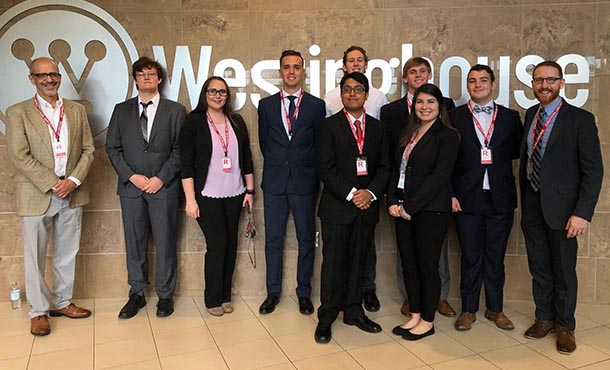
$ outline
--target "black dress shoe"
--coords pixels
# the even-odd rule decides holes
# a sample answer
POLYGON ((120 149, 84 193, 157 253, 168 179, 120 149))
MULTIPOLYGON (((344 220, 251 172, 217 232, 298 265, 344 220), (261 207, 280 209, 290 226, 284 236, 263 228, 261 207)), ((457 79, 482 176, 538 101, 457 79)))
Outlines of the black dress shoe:
POLYGON ((414 334, 409 331, 402 336, 404 340, 414 341, 422 339, 426 337, 434 334, 435 332, 434 326, 432 326, 432 328, 425 332, 421 334, 414 334))
POLYGON ((347 325, 353 326, 353 325, 357 326, 360 330, 371 333, 378 333, 382 331, 382 329, 380 325, 376 323, 364 316, 356 319, 348 319, 344 318, 343 322, 347 325))
POLYGON ((267 297, 261 305, 259 309, 259 313, 262 314, 269 314, 273 312, 280 301, 280 297, 277 295, 268 295, 267 297))
POLYGON ((314 312, 314 308, 311 299, 308 297, 300 297, 298 298, 299 306, 299 312, 305 315, 309 315, 313 313, 314 312))
POLYGON ((328 343, 331 339, 332 335, 331 334, 331 326, 322 324, 318 324, 316 328, 314 337, 316 342, 321 344, 328 343))
POLYGON ((119 314, 118 317, 122 319, 128 319, 134 317, 138 313, 139 309, 145 307, 146 303, 144 295, 134 294, 129 297, 128 302, 124 305, 119 314))
POLYGON ((159 317, 166 317, 171 315, 174 311, 173 301, 172 297, 167 299, 159 299, 157 306, 156 316, 159 317))
POLYGON ((410 329, 407 329, 403 328, 399 325, 395 327, 394 327, 392 331, 393 334, 398 336, 402 336, 409 332, 410 329))
POLYGON ((369 293, 364 293, 363 296, 364 307, 367 311, 371 312, 375 312, 379 310, 380 308, 380 303, 377 296, 376 296, 375 292, 367 292, 369 293))

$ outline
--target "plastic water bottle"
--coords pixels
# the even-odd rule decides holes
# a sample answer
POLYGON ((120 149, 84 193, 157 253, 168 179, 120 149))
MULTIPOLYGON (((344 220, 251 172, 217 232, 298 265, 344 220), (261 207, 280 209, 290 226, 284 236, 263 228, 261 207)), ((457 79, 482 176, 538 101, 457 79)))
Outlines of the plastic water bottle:
POLYGON ((17 309, 21 308, 21 296, 20 298, 21 293, 20 289, 19 289, 17 284, 14 280, 11 285, 11 292, 10 294, 12 309, 17 309))

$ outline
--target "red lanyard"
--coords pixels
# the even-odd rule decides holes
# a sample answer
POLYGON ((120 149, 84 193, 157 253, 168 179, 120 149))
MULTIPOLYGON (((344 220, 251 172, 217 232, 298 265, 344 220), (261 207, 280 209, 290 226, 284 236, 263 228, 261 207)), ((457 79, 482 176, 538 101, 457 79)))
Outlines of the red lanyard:
POLYGON ((221 143, 222 148, 224 152, 225 158, 228 154, 229 136, 229 123, 226 117, 225 118, 225 138, 224 140, 212 119, 210 115, 206 112, 208 122, 213 128, 221 143))
POLYGON ((550 115, 541 129, 537 137, 535 135, 536 125, 538 124, 538 120, 540 109, 544 109, 541 105, 536 113, 536 114, 532 123, 533 128, 532 131, 532 146, 530 156, 533 154, 535 149, 539 143, 545 131, 553 118, 558 112, 563 103, 563 99, 559 104, 553 111, 551 115, 550 115))
POLYGON ((468 102, 468 107, 472 115, 475 125, 484 138, 484 146, 487 147, 494 128, 498 110, 497 106, 494 103, 494 111, 490 125, 488 129, 487 133, 485 133, 479 121, 476 117, 473 111, 473 109, 471 105, 471 101, 468 102))
POLYGON ((405 149, 404 155, 405 163, 406 165, 412 152, 420 139, 416 140, 415 139, 418 133, 419 129, 417 129, 414 133, 412 137, 410 139, 405 149))
POLYGON ((281 103, 285 114, 285 116, 288 127, 288 131, 291 136, 292 134, 292 128, 293 122, 296 122, 296 118, 298 115, 299 108, 303 97, 305 92, 301 88, 301 92, 297 100, 294 113, 293 113, 292 117, 290 117, 288 109, 286 108, 283 91, 281 89, 280 92, 281 103))
POLYGON ((58 143, 60 140, 60 135, 63 122, 64 114, 64 105, 62 104, 60 108, 59 123, 58 121, 57 129, 55 129, 55 128, 49 119, 43 112, 40 107, 40 104, 37 99, 35 94, 33 98, 34 103, 38 111, 42 118, 46 123, 47 125, 52 131, 58 143))
POLYGON ((343 111, 347 119, 351 129, 357 145, 359 153, 359 155, 363 155, 363 149, 365 140, 366 126, 366 112, 363 108, 362 114, 361 127, 362 135, 359 137, 357 134, 355 123, 351 121, 351 117, 345 109, 343 111))

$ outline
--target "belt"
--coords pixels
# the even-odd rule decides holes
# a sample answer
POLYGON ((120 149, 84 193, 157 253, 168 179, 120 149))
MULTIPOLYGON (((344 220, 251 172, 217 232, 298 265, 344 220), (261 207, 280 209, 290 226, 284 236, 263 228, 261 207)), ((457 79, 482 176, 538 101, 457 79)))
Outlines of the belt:
POLYGON ((59 178, 60 180, 64 180, 65 178, 65 176, 60 176, 59 178))

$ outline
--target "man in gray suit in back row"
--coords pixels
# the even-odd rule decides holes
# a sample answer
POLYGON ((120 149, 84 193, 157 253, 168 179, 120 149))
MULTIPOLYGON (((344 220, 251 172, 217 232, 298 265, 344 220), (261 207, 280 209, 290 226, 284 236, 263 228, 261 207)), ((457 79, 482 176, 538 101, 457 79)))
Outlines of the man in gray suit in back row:
POLYGON ((159 63, 147 57, 142 57, 133 64, 132 73, 138 92, 138 96, 116 105, 108 128, 106 148, 110 160, 118 176, 117 192, 121 203, 127 260, 128 282, 130 286, 129 300, 119 313, 119 318, 126 319, 133 317, 146 303, 143 290, 148 286, 148 236, 152 226, 156 255, 155 288, 159 299, 156 314, 159 318, 173 314, 173 293, 176 287, 177 265, 178 204, 181 191, 179 175, 180 170, 178 146, 178 136, 187 111, 181 104, 160 98, 159 87, 163 79, 163 70, 159 63))

